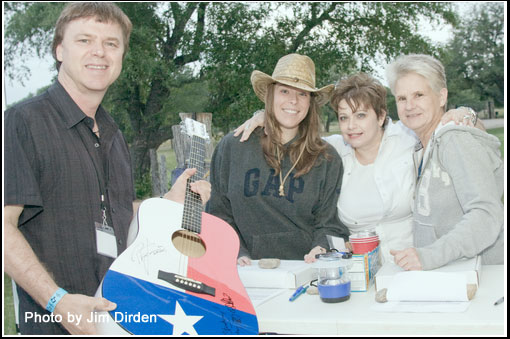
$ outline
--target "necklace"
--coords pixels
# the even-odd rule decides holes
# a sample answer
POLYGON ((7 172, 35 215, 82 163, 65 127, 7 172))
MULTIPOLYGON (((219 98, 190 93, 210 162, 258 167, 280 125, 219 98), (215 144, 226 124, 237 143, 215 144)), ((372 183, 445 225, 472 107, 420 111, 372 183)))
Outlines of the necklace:
POLYGON ((284 184, 286 180, 299 161, 301 157, 304 152, 305 146, 303 143, 301 151, 298 157, 298 158, 291 168, 282 180, 282 163, 280 157, 280 153, 278 145, 277 148, 277 158, 281 168, 280 167, 279 175, 280 179, 279 194, 281 196, 285 196, 284 189, 284 184))

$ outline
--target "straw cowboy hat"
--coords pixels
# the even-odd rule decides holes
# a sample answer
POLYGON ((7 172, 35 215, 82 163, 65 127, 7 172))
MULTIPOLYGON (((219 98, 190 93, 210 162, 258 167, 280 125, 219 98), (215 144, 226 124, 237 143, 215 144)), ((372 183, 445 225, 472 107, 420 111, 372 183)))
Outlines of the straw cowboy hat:
POLYGON ((301 89, 306 91, 315 93, 316 101, 320 107, 328 102, 331 93, 334 88, 332 84, 319 89, 315 88, 315 68, 313 60, 307 56, 296 54, 289 54, 279 59, 277 64, 274 69, 272 76, 266 74, 257 70, 253 71, 251 77, 251 82, 256 95, 265 103, 267 89, 268 85, 275 82, 301 89))

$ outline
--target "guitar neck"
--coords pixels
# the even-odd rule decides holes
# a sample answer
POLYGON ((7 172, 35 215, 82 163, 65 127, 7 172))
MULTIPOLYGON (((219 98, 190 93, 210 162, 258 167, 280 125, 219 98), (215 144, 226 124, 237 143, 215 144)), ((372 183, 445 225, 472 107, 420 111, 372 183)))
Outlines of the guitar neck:
POLYGON ((194 176, 188 179, 186 189, 182 227, 183 228, 192 232, 197 233, 201 233, 201 219, 203 208, 202 201, 199 194, 191 191, 189 183, 201 180, 205 177, 205 140, 197 136, 193 136, 191 142, 191 150, 190 155, 189 168, 196 168, 197 170, 194 176))

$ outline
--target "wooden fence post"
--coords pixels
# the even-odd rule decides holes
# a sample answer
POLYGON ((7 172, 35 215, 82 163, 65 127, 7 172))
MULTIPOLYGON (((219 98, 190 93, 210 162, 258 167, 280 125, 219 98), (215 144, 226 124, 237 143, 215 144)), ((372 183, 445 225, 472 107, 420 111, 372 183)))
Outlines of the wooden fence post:
POLYGON ((167 177, 166 159, 167 158, 163 155, 160 156, 160 161, 159 166, 160 164, 160 170, 159 175, 160 173, 160 179, 161 195, 164 195, 168 190, 168 185, 169 183, 167 177))
POLYGON ((161 187, 160 183, 159 166, 158 166, 156 150, 154 149, 150 149, 149 152, 150 161, 152 189, 152 195, 155 196, 161 196, 161 187))
POLYGON ((152 193, 153 196, 161 196, 165 194, 168 190, 168 183, 166 169, 166 158, 163 154, 160 158, 159 164, 157 158, 157 153, 155 149, 150 149, 149 153, 151 168, 152 193))
POLYGON ((487 102, 487 107, 488 117, 489 119, 493 119, 494 117, 494 102, 490 98, 487 102))

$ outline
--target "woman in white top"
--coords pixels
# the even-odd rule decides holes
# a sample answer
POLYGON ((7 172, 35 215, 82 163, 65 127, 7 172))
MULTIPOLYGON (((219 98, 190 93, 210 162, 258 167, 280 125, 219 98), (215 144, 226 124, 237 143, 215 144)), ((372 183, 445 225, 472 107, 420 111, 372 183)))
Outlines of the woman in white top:
POLYGON ((364 230, 375 230, 379 236, 382 256, 384 261, 391 260, 390 249, 402 249, 412 245, 412 214, 411 205, 414 188, 413 151, 417 137, 400 123, 393 124, 386 111, 386 89, 376 80, 367 74, 359 73, 339 82, 334 91, 331 100, 331 105, 337 113, 341 135, 332 135, 325 138, 340 154, 344 167, 342 189, 338 203, 338 212, 343 223, 353 232, 364 230))
MULTIPOLYGON (((362 72, 339 82, 332 93, 331 105, 338 115, 339 125, 342 135, 333 135, 323 138, 335 147, 342 159, 344 170, 341 192, 338 203, 338 211, 340 219, 353 233, 363 230, 375 230, 379 236, 383 261, 394 261, 389 250, 401 250, 413 245, 412 228, 412 204, 414 192, 415 178, 413 158, 414 148, 418 139, 412 131, 398 121, 395 125, 387 115, 386 106, 386 89, 374 78, 362 72)), ((235 135, 243 134, 240 141, 246 140, 251 132, 261 121, 260 113, 237 128, 235 135)), ((463 120, 468 111, 464 109, 449 111, 444 120, 463 120)))

